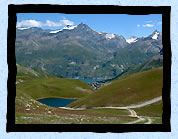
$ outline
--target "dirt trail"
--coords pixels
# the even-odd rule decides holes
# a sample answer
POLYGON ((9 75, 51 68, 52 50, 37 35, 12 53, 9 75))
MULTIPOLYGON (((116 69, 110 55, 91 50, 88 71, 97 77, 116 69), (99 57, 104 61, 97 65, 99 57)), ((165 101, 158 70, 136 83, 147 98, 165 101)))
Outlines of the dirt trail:
POLYGON ((126 123, 124 124, 133 124, 146 120, 143 118, 139 118, 138 120, 126 123))
POLYGON ((144 102, 140 104, 128 106, 127 108, 137 108, 144 107, 144 106, 152 104, 157 102, 161 100, 162 100, 162 96, 155 98, 151 100, 144 102))
POLYGON ((162 100, 162 96, 155 98, 151 100, 143 102, 143 103, 133 105, 121 107, 105 106, 107 107, 95 107, 98 108, 110 108, 123 109, 128 109, 135 108, 139 108, 152 104, 157 102, 161 100, 162 100))
POLYGON ((128 116, 132 117, 136 117, 139 118, 139 117, 135 111, 130 109, 126 109, 132 114, 128 116))
MULTIPOLYGON (((122 107, 114 107, 110 106, 102 107, 93 107, 93 109, 109 108, 114 109, 124 109, 129 111, 130 113, 131 114, 127 116, 134 117, 138 118, 138 120, 131 122, 125 124, 133 124, 137 123, 141 121, 143 121, 147 119, 149 121, 144 124, 151 124, 152 122, 151 118, 147 117, 143 118, 145 117, 138 116, 136 112, 130 108, 137 108, 144 107, 144 106, 152 104, 157 102, 161 100, 162 100, 162 96, 155 98, 151 100, 143 102, 143 103, 133 105, 122 107)), ((59 107, 59 108, 71 110, 84 110, 87 108, 75 108, 63 107, 59 107)))
POLYGON ((152 122, 151 118, 147 117, 146 117, 148 120, 149 121, 144 124, 151 124, 152 122))

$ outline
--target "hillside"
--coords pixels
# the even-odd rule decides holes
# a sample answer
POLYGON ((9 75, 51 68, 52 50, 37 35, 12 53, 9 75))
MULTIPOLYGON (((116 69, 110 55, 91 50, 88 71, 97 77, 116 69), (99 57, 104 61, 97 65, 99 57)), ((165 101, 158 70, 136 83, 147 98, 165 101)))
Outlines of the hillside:
POLYGON ((18 69, 16 87, 15 113, 16 117, 16 124, 83 124, 117 124, 134 123, 138 124, 149 123, 151 119, 151 123, 161 123, 162 101, 150 105, 139 108, 134 108, 134 110, 126 109, 118 109, 106 108, 90 109, 76 110, 78 109, 69 110, 61 108, 50 107, 39 102, 37 99, 42 98, 52 97, 71 98, 76 98, 80 100, 68 105, 74 107, 85 107, 89 108, 99 106, 123 106, 140 103, 156 97, 161 95, 161 89, 160 89, 162 85, 160 80, 162 80, 162 68, 152 70, 140 73, 134 74, 124 78, 112 82, 112 84, 102 88, 94 92, 89 85, 79 80, 68 79, 64 78, 60 78, 48 75, 46 72, 44 73, 39 69, 34 69, 17 64, 18 69), (142 117, 140 119, 138 115, 142 117))
POLYGON ((17 85, 17 96, 20 95, 22 96, 27 95, 34 99, 49 97, 56 97, 75 98, 79 98, 84 96, 92 92, 92 89, 85 83, 79 80, 68 79, 64 78, 50 77, 49 78, 45 78, 33 79, 28 81, 24 81, 24 82, 17 85), (84 89, 88 90, 87 91, 83 91, 81 90, 84 89), (82 88, 83 89, 80 89, 78 88, 82 88))
POLYGON ((53 76, 51 75, 47 72, 39 68, 32 68, 25 66, 22 64, 16 64, 17 68, 17 76, 27 76, 35 78, 44 77, 46 77, 53 76))
POLYGON ((23 65, 18 65, 17 63, 18 70, 16 78, 16 99, 17 103, 18 101, 21 97, 23 97, 27 99, 35 99, 49 97, 54 97, 79 98, 87 95, 92 92, 92 91, 91 87, 86 84, 86 83, 79 80, 75 80, 63 78, 59 78, 57 77, 51 76, 45 72, 41 71, 40 69, 36 69, 34 70, 31 68, 24 67, 23 65))
POLYGON ((78 124, 116 124, 128 122, 132 121, 137 119, 128 116, 129 112, 126 110, 107 110, 103 109, 95 110, 84 110, 80 111, 74 110, 72 111, 54 107, 50 107, 39 102, 37 99, 42 98, 51 97, 74 98, 79 99, 89 94, 93 91, 90 86, 83 82, 79 80, 68 79, 64 78, 58 78, 53 76, 49 76, 45 74, 41 75, 38 68, 35 72, 32 68, 25 67, 22 65, 17 64, 18 69, 16 87, 15 111, 15 118, 16 124, 69 124, 73 123, 78 124))
POLYGON ((126 106, 134 104, 138 104, 142 102, 150 100, 156 97, 158 97, 162 95, 163 77, 163 73, 162 68, 156 68, 158 69, 154 69, 142 72, 137 73, 124 77, 112 82, 110 85, 105 86, 93 93, 69 105, 71 107, 87 107, 106 106, 126 106))
POLYGON ((148 60, 142 64, 141 64, 134 66, 129 67, 124 71, 118 75, 113 78, 101 81, 97 81, 98 84, 108 83, 112 81, 116 80, 124 76, 130 75, 138 72, 142 72, 148 70, 161 67, 163 66, 163 56, 162 51, 161 49, 160 53, 159 53, 156 55, 152 57, 148 60))
POLYGON ((129 75, 134 73, 141 72, 152 69, 160 67, 164 66, 163 65, 163 55, 159 53, 158 54, 154 56, 142 64, 136 66, 130 67, 125 71, 127 72, 125 72, 120 76, 118 77, 126 76, 124 75, 129 75))

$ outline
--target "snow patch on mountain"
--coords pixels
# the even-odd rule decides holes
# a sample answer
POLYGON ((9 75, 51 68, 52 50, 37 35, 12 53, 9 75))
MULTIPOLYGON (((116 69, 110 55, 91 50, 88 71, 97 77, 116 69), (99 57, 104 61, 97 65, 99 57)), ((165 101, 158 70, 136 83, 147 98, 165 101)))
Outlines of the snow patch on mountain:
POLYGON ((158 38, 159 32, 155 32, 155 33, 152 37, 152 39, 157 40, 158 38))
POLYGON ((115 35, 113 34, 106 34, 106 39, 111 39, 115 38, 115 35))
POLYGON ((126 42, 130 44, 133 43, 134 43, 138 41, 136 37, 131 37, 131 38, 126 40, 126 42))
POLYGON ((74 65, 76 65, 76 62, 71 61, 73 62, 69 63, 69 64, 74 65))
POLYGON ((58 30, 48 32, 51 33, 57 33, 64 30, 71 30, 77 27, 78 26, 67 26, 63 28, 58 30))
POLYGON ((63 30, 61 29, 59 30, 51 31, 48 33, 57 33, 63 30))
POLYGON ((17 27, 17 29, 21 30, 25 30, 31 28, 29 27, 25 27, 27 28, 23 27, 17 27))

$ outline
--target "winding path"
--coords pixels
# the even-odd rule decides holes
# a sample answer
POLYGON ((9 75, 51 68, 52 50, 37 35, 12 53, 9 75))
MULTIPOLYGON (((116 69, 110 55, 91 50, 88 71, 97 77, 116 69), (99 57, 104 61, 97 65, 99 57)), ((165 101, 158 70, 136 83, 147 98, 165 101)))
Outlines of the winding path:
MULTIPOLYGON (((143 124, 151 124, 152 122, 151 118, 147 117, 142 117, 137 115, 137 113, 133 110, 130 108, 139 108, 155 103, 162 100, 162 96, 159 97, 155 98, 151 100, 143 102, 143 103, 133 105, 122 107, 114 107, 110 106, 102 107, 94 107, 91 109, 99 109, 104 108, 119 109, 124 109, 129 111, 130 113, 131 114, 127 116, 131 117, 135 117, 139 119, 138 120, 126 123, 124 124, 134 124, 145 120, 149 120, 145 123, 143 124)), ((76 108, 62 107, 58 107, 60 108, 70 110, 84 110, 87 108, 76 108)))
POLYGON ((152 122, 151 118, 147 117, 148 120, 149 121, 144 124, 151 124, 152 122))

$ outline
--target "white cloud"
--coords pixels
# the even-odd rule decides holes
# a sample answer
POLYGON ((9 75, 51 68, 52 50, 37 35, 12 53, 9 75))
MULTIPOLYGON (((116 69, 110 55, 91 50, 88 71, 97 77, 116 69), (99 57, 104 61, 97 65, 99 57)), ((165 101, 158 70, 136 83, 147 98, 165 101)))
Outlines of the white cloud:
POLYGON ((60 23, 64 25, 74 25, 74 22, 70 21, 66 19, 62 20, 60 20, 60 23))
POLYGON ((68 25, 74 25, 74 21, 73 23, 72 21, 65 19, 61 20, 59 22, 55 22, 48 20, 47 19, 45 23, 39 21, 33 20, 22 20, 21 22, 17 22, 17 27, 41 27, 45 26, 52 27, 58 27, 68 25))
POLYGON ((54 27, 61 26, 63 25, 61 23, 57 23, 49 20, 46 20, 46 24, 45 22, 44 26, 54 27))
POLYGON ((137 27, 140 27, 140 24, 137 24, 137 27))
POLYGON ((144 24, 143 27, 153 27, 155 25, 151 24, 144 24))
POLYGON ((162 22, 161 21, 156 23, 159 25, 162 25, 162 22))
POLYGON ((44 24, 42 22, 34 20, 24 20, 20 22, 17 22, 17 27, 25 27, 23 26, 28 27, 40 27, 44 24))

